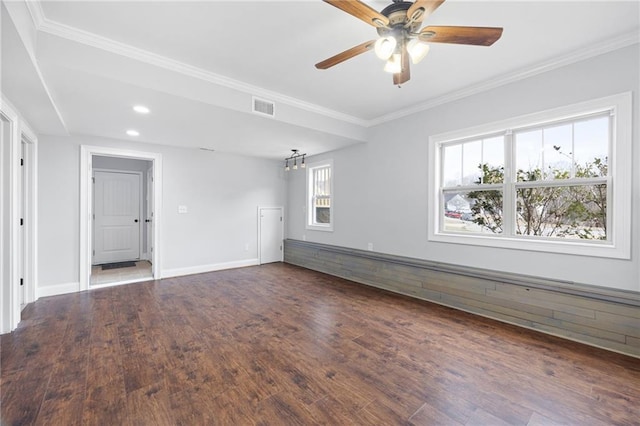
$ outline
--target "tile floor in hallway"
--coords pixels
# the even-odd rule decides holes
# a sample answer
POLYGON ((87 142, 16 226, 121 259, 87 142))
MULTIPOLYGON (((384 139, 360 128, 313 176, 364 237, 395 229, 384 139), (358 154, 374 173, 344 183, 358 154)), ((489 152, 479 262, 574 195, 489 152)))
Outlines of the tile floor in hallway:
POLYGON ((97 285, 136 280, 147 278, 153 278, 152 267, 151 262, 144 260, 136 261, 136 266, 104 270, 102 269, 101 265, 92 265, 90 285, 97 285))

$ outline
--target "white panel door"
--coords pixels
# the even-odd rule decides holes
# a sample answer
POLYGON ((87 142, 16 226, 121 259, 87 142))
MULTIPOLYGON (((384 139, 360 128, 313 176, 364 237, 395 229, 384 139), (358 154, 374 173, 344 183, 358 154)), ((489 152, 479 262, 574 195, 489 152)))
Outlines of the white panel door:
POLYGON ((140 175, 133 173, 95 171, 94 176, 94 249, 93 264, 97 264, 136 260, 140 259, 140 175))
POLYGON ((283 235, 282 208, 259 208, 260 233, 259 237, 260 241, 260 264, 279 262, 283 260, 283 253, 282 249, 283 239, 283 235))

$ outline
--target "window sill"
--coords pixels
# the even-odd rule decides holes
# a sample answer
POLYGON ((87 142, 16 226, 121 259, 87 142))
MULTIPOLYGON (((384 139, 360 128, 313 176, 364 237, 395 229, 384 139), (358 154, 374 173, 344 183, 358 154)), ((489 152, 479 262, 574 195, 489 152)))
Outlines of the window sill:
POLYGON ((331 225, 324 226, 322 225, 311 225, 307 224, 306 227, 307 230, 321 231, 324 232, 333 232, 333 226, 331 225))
POLYGON ((623 248, 625 244, 617 245, 609 241, 595 242, 588 243, 577 240, 555 241, 533 237, 525 237, 519 238, 483 235, 462 235, 451 233, 430 233, 428 238, 430 241, 496 248, 503 248, 529 251, 546 252, 582 256, 587 256, 620 259, 630 259, 630 250, 623 248))

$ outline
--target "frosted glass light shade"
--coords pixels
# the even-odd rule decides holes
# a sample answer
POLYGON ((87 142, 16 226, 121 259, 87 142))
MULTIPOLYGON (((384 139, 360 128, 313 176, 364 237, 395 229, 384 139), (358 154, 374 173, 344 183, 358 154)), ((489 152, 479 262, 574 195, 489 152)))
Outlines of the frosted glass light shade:
POLYGON ((407 50, 409 54, 413 64, 418 64, 426 56, 430 49, 429 45, 417 39, 413 39, 408 42, 407 46, 407 50))
POLYGON ((399 53, 397 54, 393 54, 390 59, 386 62, 384 69, 384 71, 395 74, 402 72, 401 56, 399 53))
POLYGON ((387 60, 391 57, 395 50, 397 43, 396 39, 391 36, 387 37, 382 37, 377 40, 374 47, 375 52, 378 57, 383 60, 387 60))

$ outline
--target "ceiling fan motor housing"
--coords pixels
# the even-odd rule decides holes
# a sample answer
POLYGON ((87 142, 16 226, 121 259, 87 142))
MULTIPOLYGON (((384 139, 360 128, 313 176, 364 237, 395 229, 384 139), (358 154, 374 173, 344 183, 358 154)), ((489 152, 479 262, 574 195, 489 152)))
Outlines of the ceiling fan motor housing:
MULTIPOLYGON (((396 1, 383 9, 380 13, 389 19, 389 27, 378 27, 377 31, 380 36, 386 36, 391 34, 389 33, 407 32, 412 33, 419 30, 421 23, 419 22, 415 22, 408 28, 404 28, 405 24, 409 21, 409 17, 407 15, 407 11, 413 4, 412 2, 402 1, 396 1)), ((396 36, 401 34, 395 34, 396 36)))

